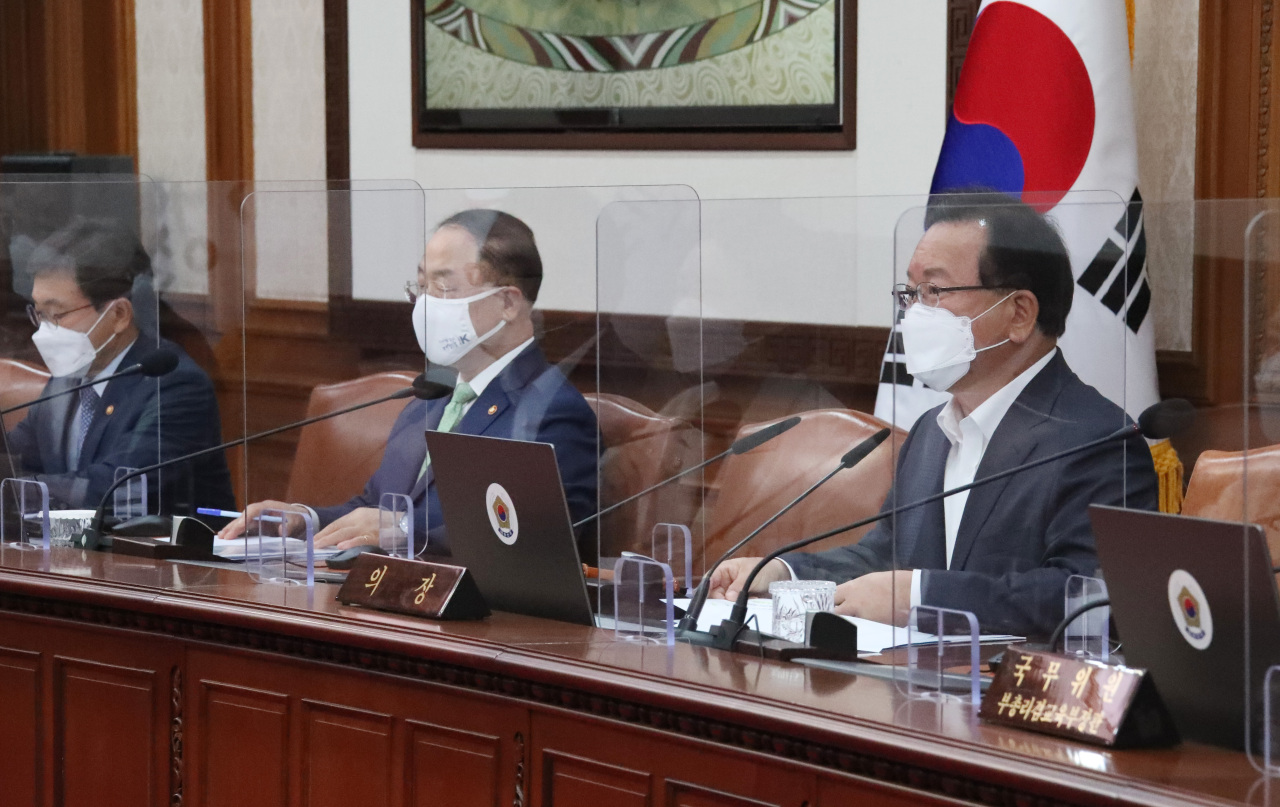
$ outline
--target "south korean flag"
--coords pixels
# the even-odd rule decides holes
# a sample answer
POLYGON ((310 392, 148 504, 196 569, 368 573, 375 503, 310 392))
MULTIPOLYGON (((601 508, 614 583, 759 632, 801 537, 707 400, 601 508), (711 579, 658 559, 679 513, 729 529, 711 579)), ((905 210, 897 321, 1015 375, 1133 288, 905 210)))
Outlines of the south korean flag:
MULTIPOLYGON (((930 192, 945 193, 980 185, 1002 191, 1036 206, 1059 229, 1070 252, 1076 286, 1072 309, 1059 345, 1068 364, 1085 381, 1135 417, 1158 399, 1151 289, 1148 278, 1142 200, 1137 187, 1136 139, 1130 83, 1129 23, 1124 0, 985 0, 975 23, 930 192)), ((875 414, 902 427, 910 427, 921 413, 949 397, 926 388, 907 373, 896 331, 888 342, 875 414)))

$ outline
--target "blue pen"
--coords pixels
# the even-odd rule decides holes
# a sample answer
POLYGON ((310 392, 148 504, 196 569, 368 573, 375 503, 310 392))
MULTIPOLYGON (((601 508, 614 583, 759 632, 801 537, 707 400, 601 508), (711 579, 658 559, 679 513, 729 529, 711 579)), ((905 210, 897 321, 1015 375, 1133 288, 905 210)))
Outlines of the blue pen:
POLYGON ((199 514, 218 517, 237 518, 241 517, 244 513, 211 508, 197 508, 196 512, 199 514))

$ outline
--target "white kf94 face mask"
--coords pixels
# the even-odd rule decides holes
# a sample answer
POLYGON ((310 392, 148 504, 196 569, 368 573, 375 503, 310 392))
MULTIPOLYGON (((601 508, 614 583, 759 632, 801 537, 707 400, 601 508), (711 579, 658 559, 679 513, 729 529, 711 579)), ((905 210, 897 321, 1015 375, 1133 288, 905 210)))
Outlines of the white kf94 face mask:
POLYGON ((470 316, 469 305, 473 302, 484 299, 501 291, 503 287, 497 287, 465 298, 445 299, 425 294, 420 295, 415 302, 413 324, 419 345, 431 363, 444 366, 451 366, 473 349, 499 331, 506 323, 502 320, 484 335, 478 335, 470 316))
MULTIPOLYGON (((113 333, 100 347, 94 348, 88 333, 54 325, 47 320, 42 322, 31 338, 43 361, 53 376, 57 377, 76 376, 87 369, 100 351, 106 347, 117 335, 113 333)), ((109 304, 88 331, 95 329, 112 306, 109 304)))
POLYGON ((918 302, 908 309, 898 327, 903 340, 907 371, 927 386, 938 391, 946 391, 968 372, 971 363, 978 353, 1007 343, 1009 339, 975 350, 972 323, 1017 293, 1012 292, 975 317, 959 316, 944 308, 931 308, 918 302))

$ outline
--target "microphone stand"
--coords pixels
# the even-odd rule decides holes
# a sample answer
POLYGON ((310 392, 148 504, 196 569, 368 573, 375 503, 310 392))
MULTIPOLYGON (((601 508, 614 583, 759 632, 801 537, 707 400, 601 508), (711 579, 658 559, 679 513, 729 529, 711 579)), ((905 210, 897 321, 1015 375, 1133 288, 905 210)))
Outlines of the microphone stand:
POLYGON ((1105 436, 1022 465, 1016 466, 974 481, 924 498, 791 543, 775 549, 761 559, 751 571, 741 589, 730 616, 709 632, 688 631, 677 638, 699 644, 707 644, 721 649, 732 650, 740 642, 755 643, 760 641, 759 634, 744 630, 751 587, 758 575, 768 563, 785 553, 798 550, 821 540, 877 522, 973 488, 1121 439, 1143 434, 1138 424, 1132 424, 1105 436))
POLYGON ((698 618, 704 606, 709 590, 710 580, 714 570, 764 530, 788 512, 841 471, 857 464, 889 436, 890 430, 886 428, 860 443, 843 457, 839 465, 812 485, 762 524, 726 551, 722 555, 710 568, 701 580, 690 601, 686 614, 676 628, 681 631, 697 633, 696 629, 698 618))
POLYGON ((696 465, 686 469, 585 518, 573 524, 572 529, 576 531, 580 527, 605 515, 653 491, 685 476, 700 470, 732 454, 742 454, 754 449, 785 432, 799 423, 801 419, 797 416, 780 422, 759 432, 740 439, 724 451, 696 465))
POLYGON ((330 418, 356 411, 388 401, 416 396, 418 392, 415 386, 410 386, 380 398, 277 427, 218 445, 199 450, 183 456, 163 461, 135 470, 116 479, 105 491, 95 512, 93 520, 82 535, 82 545, 87 548, 95 548, 100 545, 109 546, 101 532, 107 505, 113 493, 124 483, 145 474, 171 465, 196 459, 259 439, 312 424, 330 418))
MULTIPOLYGON (((166 375, 177 367, 177 357, 173 356, 170 364, 155 365, 142 362, 138 362, 124 369, 105 377, 91 379, 87 379, 83 382, 17 405, 0 409, 0 417, 47 401, 68 394, 124 377, 141 374, 156 378, 166 375)), ((160 355, 160 351, 153 351, 147 358, 160 355)))

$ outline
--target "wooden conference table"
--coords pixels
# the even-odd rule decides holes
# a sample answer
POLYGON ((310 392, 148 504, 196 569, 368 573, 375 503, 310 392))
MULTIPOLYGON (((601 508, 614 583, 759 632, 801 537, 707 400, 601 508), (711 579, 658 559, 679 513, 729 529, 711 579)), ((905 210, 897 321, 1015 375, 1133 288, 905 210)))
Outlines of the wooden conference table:
POLYGON ((966 707, 908 699, 888 681, 686 646, 667 648, 614 642, 606 631, 508 614, 470 623, 434 622, 340 606, 333 584, 306 588, 254 584, 239 571, 64 549, 44 553, 0 547, 0 805, 541 805, 826 806, 984 803, 1016 805, 1264 803, 1268 787, 1241 753, 1190 744, 1159 751, 1111 751, 978 723, 966 707))

